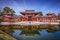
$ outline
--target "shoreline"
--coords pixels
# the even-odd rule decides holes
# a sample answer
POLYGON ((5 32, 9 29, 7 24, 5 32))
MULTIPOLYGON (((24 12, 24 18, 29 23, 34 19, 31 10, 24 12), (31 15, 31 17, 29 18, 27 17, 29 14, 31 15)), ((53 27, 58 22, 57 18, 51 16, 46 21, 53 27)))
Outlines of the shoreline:
POLYGON ((33 21, 23 21, 21 22, 1 22, 0 25, 38 25, 43 24, 41 25, 45 24, 43 25, 48 24, 59 25, 60 25, 60 23, 58 22, 45 22, 33 21))

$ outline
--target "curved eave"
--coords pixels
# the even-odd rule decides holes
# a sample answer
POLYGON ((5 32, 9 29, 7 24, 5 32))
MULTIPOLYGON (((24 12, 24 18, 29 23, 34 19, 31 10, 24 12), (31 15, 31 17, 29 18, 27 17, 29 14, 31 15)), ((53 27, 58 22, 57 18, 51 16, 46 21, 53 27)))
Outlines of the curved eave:
POLYGON ((41 12, 19 12, 23 15, 28 14, 35 14, 36 15, 40 13, 41 12))

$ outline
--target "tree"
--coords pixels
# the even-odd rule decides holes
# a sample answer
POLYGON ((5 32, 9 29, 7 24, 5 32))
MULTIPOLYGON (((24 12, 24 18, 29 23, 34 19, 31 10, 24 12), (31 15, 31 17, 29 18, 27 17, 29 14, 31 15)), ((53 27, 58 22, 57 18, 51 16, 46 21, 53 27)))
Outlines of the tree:
POLYGON ((14 14, 16 12, 14 10, 9 8, 10 7, 7 7, 3 8, 2 14, 4 15, 5 14, 14 14))
POLYGON ((2 16, 1 11, 0 9, 0 16, 2 16))
POLYGON ((2 16, 2 13, 0 11, 0 16, 2 16))
POLYGON ((0 24, 2 20, 2 14, 0 10, 0 24))
POLYGON ((58 13, 58 18, 60 21, 60 13, 58 13))
POLYGON ((39 16, 43 16, 43 13, 41 12, 40 11, 39 16))

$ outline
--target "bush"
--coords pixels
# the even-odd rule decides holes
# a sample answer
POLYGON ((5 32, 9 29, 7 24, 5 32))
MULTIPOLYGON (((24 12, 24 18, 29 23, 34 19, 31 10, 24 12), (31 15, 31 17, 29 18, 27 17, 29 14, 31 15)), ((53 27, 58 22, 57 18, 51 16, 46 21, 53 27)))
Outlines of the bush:
POLYGON ((0 40, 4 40, 6 39, 0 38, 0 40))

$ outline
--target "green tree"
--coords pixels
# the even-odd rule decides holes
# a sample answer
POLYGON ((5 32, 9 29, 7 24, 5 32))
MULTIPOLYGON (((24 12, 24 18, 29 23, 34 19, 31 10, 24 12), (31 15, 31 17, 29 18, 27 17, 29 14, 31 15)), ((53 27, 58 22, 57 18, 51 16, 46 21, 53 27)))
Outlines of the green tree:
POLYGON ((2 16, 1 9, 0 11, 0 16, 2 16))
POLYGON ((43 13, 41 12, 40 11, 39 16, 43 16, 43 13))
POLYGON ((0 11, 0 16, 2 16, 2 13, 0 11))
POLYGON ((14 10, 9 8, 10 7, 5 7, 4 9, 3 7, 2 15, 7 14, 14 14, 16 12, 14 10))
POLYGON ((58 18, 60 21, 60 13, 58 13, 58 18))
POLYGON ((2 14, 0 11, 0 24, 2 20, 2 18, 1 20, 2 14))

